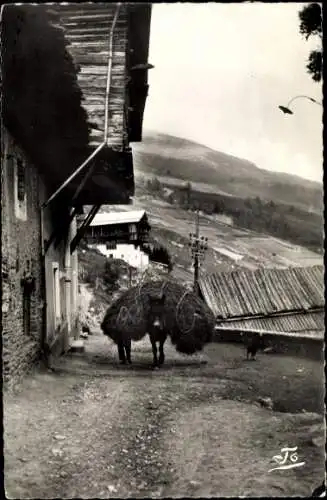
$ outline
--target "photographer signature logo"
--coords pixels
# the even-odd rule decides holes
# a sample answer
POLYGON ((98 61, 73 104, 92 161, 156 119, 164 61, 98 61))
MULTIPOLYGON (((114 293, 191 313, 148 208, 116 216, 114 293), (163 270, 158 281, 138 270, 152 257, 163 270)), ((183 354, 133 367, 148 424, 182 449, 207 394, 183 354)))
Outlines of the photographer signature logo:
POLYGON ((303 466, 305 465, 305 462, 298 462, 299 458, 297 452, 297 447, 285 447, 281 449, 281 454, 273 456, 271 459, 279 465, 269 470, 269 472, 276 470, 285 470, 303 466))

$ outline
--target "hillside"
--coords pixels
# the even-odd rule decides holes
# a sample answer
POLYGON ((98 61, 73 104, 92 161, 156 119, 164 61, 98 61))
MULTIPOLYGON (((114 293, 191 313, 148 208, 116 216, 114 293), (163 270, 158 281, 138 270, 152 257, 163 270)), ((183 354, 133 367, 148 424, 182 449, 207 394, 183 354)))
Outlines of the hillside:
POLYGON ((180 184, 182 180, 191 182, 194 189, 206 192, 213 192, 245 198, 259 196, 263 200, 292 205, 308 211, 322 212, 323 208, 322 185, 293 175, 267 171, 259 168, 251 162, 209 148, 194 142, 165 134, 152 132, 144 135, 143 142, 133 146, 136 176, 156 176, 167 184, 180 184))

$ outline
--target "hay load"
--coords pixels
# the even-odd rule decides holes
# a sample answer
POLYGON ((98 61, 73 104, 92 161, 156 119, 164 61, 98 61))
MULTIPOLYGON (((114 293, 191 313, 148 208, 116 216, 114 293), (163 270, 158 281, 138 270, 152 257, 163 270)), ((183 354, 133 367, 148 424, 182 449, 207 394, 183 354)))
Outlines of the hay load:
POLYGON ((110 337, 115 343, 141 340, 146 334, 147 319, 150 308, 151 297, 165 295, 165 301, 162 314, 162 318, 165 329, 177 351, 190 355, 201 350, 205 344, 211 341, 214 324, 214 317, 212 312, 198 296, 172 280, 158 280, 145 282, 128 290, 119 297, 108 309, 101 325, 104 334, 110 337))

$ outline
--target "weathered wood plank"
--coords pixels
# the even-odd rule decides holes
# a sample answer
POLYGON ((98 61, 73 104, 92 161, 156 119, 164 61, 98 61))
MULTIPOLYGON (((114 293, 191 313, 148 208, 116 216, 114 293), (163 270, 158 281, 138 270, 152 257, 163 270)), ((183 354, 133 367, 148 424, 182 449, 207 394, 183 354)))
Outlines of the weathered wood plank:
POLYGON ((94 127, 90 129, 90 136, 95 137, 101 137, 103 134, 103 130, 102 130, 98 128, 94 128, 94 127))
POLYGON ((93 65, 103 66, 103 65, 107 67, 108 63, 108 54, 98 53, 91 53, 93 54, 88 54, 84 55, 80 54, 74 54, 74 58, 78 64, 83 64, 83 66, 95 66, 93 65))
MULTIPOLYGON (((77 54, 86 55, 90 52, 94 53, 103 52, 109 52, 109 34, 106 39, 100 40, 95 38, 91 43, 91 41, 83 42, 70 42, 68 46, 69 50, 77 54)), ((126 53, 128 44, 127 40, 114 44, 113 53, 126 53)))
MULTIPOLYGON (((87 109, 88 117, 89 115, 89 120, 92 122, 96 120, 103 120, 104 123, 104 119, 105 113, 103 109, 100 113, 100 110, 95 110, 91 109, 88 105, 88 107, 83 106, 86 111, 87 109)), ((112 123, 112 124, 115 123, 120 126, 123 122, 123 120, 119 118, 118 114, 119 115, 123 115, 122 111, 115 113, 110 109, 109 110, 109 116, 112 123)), ((95 122, 98 123, 100 122, 95 122)))
POLYGON ((122 143, 123 139, 123 132, 122 128, 118 128, 120 129, 112 130, 108 130, 108 134, 109 140, 117 142, 121 141, 122 143))
POLYGON ((91 79, 85 80, 87 79, 78 78, 78 80, 79 86, 87 92, 92 89, 92 93, 93 92, 93 88, 98 90, 97 91, 100 96, 100 92, 105 92, 107 78, 92 75, 87 75, 89 76, 93 76, 93 78, 91 79))
MULTIPOLYGON (((74 54, 74 60, 79 64, 83 64, 84 67, 91 66, 99 66, 97 67, 106 66, 107 68, 108 62, 108 54, 98 54, 94 53, 91 55, 87 54, 82 56, 81 54, 77 55, 74 54)), ((117 71, 117 69, 123 71, 125 70, 125 66, 126 58, 121 56, 118 60, 114 54, 112 69, 117 71), (121 66, 121 68, 118 67, 121 66)))
MULTIPOLYGON (((96 117, 100 120, 103 116, 105 113, 105 107, 103 106, 94 106, 90 105, 86 106, 83 103, 83 107, 88 109, 89 114, 96 117)), ((119 116, 123 116, 123 112, 124 106, 109 105, 109 113, 118 118, 116 120, 120 119, 119 116)))
MULTIPOLYGON (((110 29, 106 29, 108 30, 100 33, 92 33, 79 35, 75 35, 65 30, 66 36, 69 40, 74 46, 78 44, 82 45, 88 43, 109 43, 110 29)), ((121 30, 121 35, 118 39, 114 40, 114 46, 125 44, 127 41, 126 30, 121 30)))
MULTIPOLYGON (((107 40, 107 43, 99 44, 101 43, 95 44, 95 43, 90 46, 86 46, 82 44, 78 46, 76 45, 70 45, 69 48, 70 53, 77 57, 81 55, 82 56, 93 54, 103 54, 109 55, 109 45, 107 40)), ((125 57, 126 53, 126 43, 119 46, 115 46, 113 52, 115 58, 117 53, 119 58, 125 57)))
POLYGON ((115 12, 115 8, 116 6, 112 4, 108 4, 106 8, 99 8, 95 10, 91 10, 85 9, 81 4, 80 8, 72 8, 68 10, 61 9, 56 11, 63 19, 71 18, 73 17, 78 18, 90 16, 94 17, 107 16, 114 16, 115 12))
POLYGON ((97 3, 93 2, 83 2, 83 4, 75 3, 71 2, 66 4, 60 3, 54 3, 48 7, 56 11, 64 12, 71 11, 75 11, 82 8, 83 10, 88 11, 94 11, 105 10, 109 7, 108 6, 112 8, 113 4, 109 4, 106 2, 101 2, 97 3))
POLYGON ((91 121, 91 119, 88 120, 92 123, 93 129, 91 130, 98 130, 103 131, 104 129, 104 121, 102 116, 101 119, 98 117, 94 117, 91 121))
POLYGON ((113 9, 112 12, 108 11, 99 14, 95 12, 93 13, 69 13, 63 12, 59 15, 63 21, 80 23, 79 22, 97 23, 95 22, 100 21, 104 21, 104 20, 112 22, 115 14, 115 9, 113 9))
MULTIPOLYGON (((99 99, 105 97, 105 86, 97 85, 99 86, 85 84, 85 82, 83 82, 83 86, 80 82, 80 87, 85 91, 90 98, 95 98, 99 99)), ((125 89, 123 85, 120 85, 122 86, 112 88, 111 86, 110 92, 112 96, 120 96, 125 89)))
POLYGON ((73 42, 70 44, 70 48, 75 49, 90 50, 94 49, 99 50, 108 50, 108 37, 107 39, 95 41, 93 42, 86 42, 82 43, 78 42, 73 42))
POLYGON ((87 108, 90 113, 93 112, 91 113, 95 112, 104 113, 104 103, 97 104, 88 102, 89 103, 84 103, 83 101, 83 105, 87 108))
MULTIPOLYGON (((93 98, 98 100, 106 98, 105 97, 106 87, 104 86, 101 91, 90 93, 88 89, 80 85, 83 94, 83 98, 87 98, 87 96, 89 96, 93 98)), ((111 99, 121 99, 125 101, 125 89, 122 87, 118 87, 118 86, 114 88, 110 87, 110 95, 111 99)))
POLYGON ((88 104, 103 104, 105 101, 105 94, 104 92, 102 96, 97 95, 93 95, 89 93, 88 94, 83 96, 82 102, 88 104))
MULTIPOLYGON (((109 110, 113 115, 117 116, 117 120, 119 119, 120 121, 120 116, 122 115, 122 111, 124 107, 124 102, 122 101, 120 102, 113 102, 115 103, 110 102, 109 105, 109 110)), ((86 109, 87 106, 88 111, 93 114, 97 114, 99 115, 104 113, 104 103, 95 104, 93 103, 84 103, 83 101, 83 105, 86 109)))
MULTIPOLYGON (((104 105, 102 109, 93 109, 93 107, 89 106, 87 106, 89 116, 96 117, 94 118, 100 119, 98 120, 103 119, 105 112, 104 107, 104 105)), ((116 110, 111 109, 111 107, 109 107, 109 115, 115 116, 114 120, 120 120, 119 116, 123 114, 122 108, 120 108, 116 110)), ((82 106, 85 108, 86 110, 86 106, 82 106)))
MULTIPOLYGON (((105 94, 104 91, 102 95, 96 94, 93 95, 89 93, 83 95, 83 102, 89 103, 89 104, 93 103, 95 104, 100 103, 105 101, 105 94)), ((115 103, 119 103, 125 102, 124 93, 122 92, 118 93, 114 93, 110 90, 110 102, 115 103)))
MULTIPOLYGON (((61 23, 64 28, 69 32, 74 29, 80 28, 78 29, 90 28, 90 23, 87 21, 83 21, 75 22, 77 21, 70 22, 62 20, 61 23)), ((106 28, 110 30, 112 23, 112 22, 105 19, 101 20, 103 21, 97 21, 96 25, 94 26, 92 23, 92 28, 94 27, 101 27, 106 28)))
POLYGON ((92 43, 105 44, 109 45, 110 30, 108 29, 109 30, 105 33, 101 33, 97 36, 93 35, 80 36, 82 35, 74 36, 70 33, 68 34, 66 31, 66 36, 67 38, 70 42, 73 47, 77 46, 77 44, 81 46, 82 47, 84 43, 92 43))
MULTIPOLYGON (((75 50, 83 50, 98 51, 101 47, 103 51, 109 49, 109 34, 96 37, 94 39, 82 40, 73 40, 66 32, 66 36, 69 42, 69 47, 75 50)), ((127 38, 125 37, 114 41, 114 51, 120 52, 126 50, 127 38)))
MULTIPOLYGON (((106 75, 106 72, 93 72, 92 70, 88 72, 78 73, 78 78, 79 82, 84 83, 89 86, 93 83, 97 86, 98 86, 100 82, 101 86, 106 75)), ((116 80, 119 81, 120 86, 124 83, 128 84, 127 83, 127 79, 124 71, 122 70, 112 72, 113 77, 112 80, 116 80)), ((88 69, 87 65, 84 69, 88 69)))
MULTIPOLYGON (((102 26, 96 26, 92 29, 88 28, 80 29, 82 28, 77 29, 71 28, 67 31, 71 39, 81 40, 85 39, 86 41, 89 37, 94 38, 99 38, 108 37, 111 29, 111 25, 108 25, 108 27, 102 26)), ((126 23, 123 25, 116 25, 114 35, 118 33, 123 36, 127 37, 127 25, 126 23)))
POLYGON ((68 37, 70 41, 74 43, 93 42, 102 42, 106 41, 108 42, 110 34, 110 29, 107 30, 100 33, 96 33, 78 34, 76 35, 71 32, 69 33, 68 37))
MULTIPOLYGON (((115 14, 115 10, 111 11, 102 11, 102 13, 96 12, 92 13, 90 12, 86 13, 82 13, 74 12, 68 13, 60 12, 59 15, 63 22, 68 23, 75 23, 88 22, 93 25, 97 23, 102 22, 105 20, 109 20, 113 21, 115 14)), ((127 16, 126 12, 121 11, 117 19, 116 23, 127 22, 127 16)))
MULTIPOLYGON (((87 87, 85 89, 81 84, 80 87, 83 95, 83 99, 87 99, 89 95, 93 100, 95 99, 99 100, 105 98, 106 88, 106 86, 103 86, 102 89, 95 92, 90 93, 87 87)), ((110 98, 113 99, 125 100, 125 88, 122 86, 115 86, 113 89, 111 85, 110 88, 110 98)))
MULTIPOLYGON (((99 110, 101 105, 102 106, 104 110, 105 100, 104 98, 103 98, 102 102, 100 99, 91 101, 92 100, 87 99, 83 99, 82 102, 83 106, 92 107, 93 105, 95 106, 99 106, 99 110)), ((124 106, 125 102, 123 98, 118 98, 112 99, 114 98, 110 96, 109 107, 112 108, 116 106, 120 109, 124 106)))
POLYGON ((78 74, 83 75, 89 74, 98 75, 106 75, 107 71, 107 67, 105 66, 88 66, 86 67, 81 67, 80 73, 78 74))
MULTIPOLYGON (((105 26, 99 26, 97 25, 92 27, 88 26, 84 28, 82 28, 78 25, 73 24, 69 30, 69 36, 78 36, 85 35, 83 36, 89 35, 93 36, 104 35, 102 34, 108 35, 110 32, 111 25, 105 26)), ((117 25, 115 26, 121 29, 126 25, 127 29, 127 25, 125 21, 118 21, 117 25)), ((60 25, 65 26, 63 22, 62 24, 60 25)))

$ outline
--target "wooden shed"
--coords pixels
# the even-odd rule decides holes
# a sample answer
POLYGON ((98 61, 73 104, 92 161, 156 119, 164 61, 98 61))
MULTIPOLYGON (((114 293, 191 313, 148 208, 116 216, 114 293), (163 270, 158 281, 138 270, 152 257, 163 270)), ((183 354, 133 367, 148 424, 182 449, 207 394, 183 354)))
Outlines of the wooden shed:
POLYGON ((239 340, 240 334, 246 335, 256 333, 262 333, 266 338, 271 340, 284 338, 283 343, 310 344, 309 350, 314 350, 321 354, 325 327, 324 270, 323 266, 313 266, 309 267, 293 267, 282 269, 258 269, 254 271, 242 270, 218 273, 202 276, 199 283, 202 296, 215 315, 216 319, 216 332, 221 340, 239 340))

